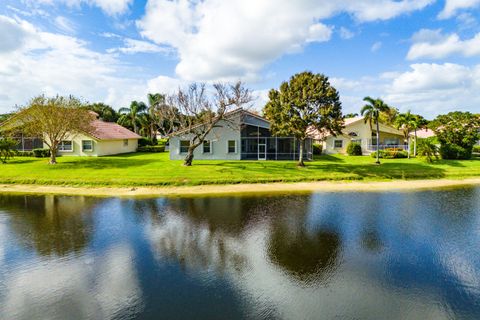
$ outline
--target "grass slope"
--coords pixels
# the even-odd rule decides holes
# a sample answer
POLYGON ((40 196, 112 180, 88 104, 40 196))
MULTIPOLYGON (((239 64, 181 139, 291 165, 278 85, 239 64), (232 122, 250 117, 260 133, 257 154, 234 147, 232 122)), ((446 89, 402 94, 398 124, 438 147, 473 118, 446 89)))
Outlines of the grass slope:
POLYGON ((78 157, 59 157, 57 166, 48 165, 46 159, 26 158, 15 158, 4 165, 0 165, 0 183, 88 186, 140 186, 185 185, 240 183, 283 182, 334 180, 373 180, 377 181, 395 179, 433 179, 444 178, 455 179, 480 176, 480 160, 456 161, 439 161, 431 165, 417 159, 384 159, 381 166, 373 165, 374 159, 366 156, 352 157, 338 155, 330 156, 323 155, 303 168, 298 168, 294 161, 206 161, 194 160, 193 167, 183 167, 181 161, 170 161, 167 153, 137 153, 124 155, 94 158, 78 157))

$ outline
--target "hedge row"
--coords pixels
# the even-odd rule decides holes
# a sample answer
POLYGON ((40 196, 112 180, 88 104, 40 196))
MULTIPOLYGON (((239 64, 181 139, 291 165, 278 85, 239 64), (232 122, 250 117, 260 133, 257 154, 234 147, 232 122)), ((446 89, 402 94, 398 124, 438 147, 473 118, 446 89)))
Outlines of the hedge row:
MULTIPOLYGON (((385 150, 380 150, 379 153, 379 158, 391 159, 400 158, 406 158, 409 156, 408 155, 407 151, 400 150, 396 149, 389 149, 385 150)), ((370 154, 372 158, 376 158, 377 154, 378 153, 374 152, 370 154)))
POLYGON ((149 152, 156 153, 165 152, 165 145, 155 145, 153 146, 144 146, 138 147, 137 151, 140 152, 149 152))

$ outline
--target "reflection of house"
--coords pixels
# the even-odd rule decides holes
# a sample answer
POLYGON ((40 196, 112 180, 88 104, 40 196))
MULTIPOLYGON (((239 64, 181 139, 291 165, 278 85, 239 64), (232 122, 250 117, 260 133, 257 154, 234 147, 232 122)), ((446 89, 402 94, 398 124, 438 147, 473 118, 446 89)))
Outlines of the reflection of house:
MULTIPOLYGON (((279 137, 271 135, 269 121, 260 116, 240 108, 229 113, 226 119, 219 122, 206 137, 206 141, 194 151, 194 159, 241 160, 294 160, 298 159, 299 151, 299 144, 298 140, 292 137, 279 137)), ((188 150, 189 142, 191 135, 187 133, 180 131, 170 139, 170 159, 175 160, 179 160, 184 158, 188 150)), ((312 155, 312 139, 307 139, 305 147, 305 159, 311 159, 312 155)))
MULTIPOLYGON (((376 151, 376 126, 374 123, 370 128, 370 124, 365 122, 363 117, 355 117, 353 118, 347 118, 344 123, 345 127, 342 131, 342 135, 334 136, 328 133, 324 134, 317 131, 312 132, 312 136, 323 145, 323 149, 325 153, 346 153, 346 148, 350 142, 358 142, 362 147, 362 153, 367 154, 376 151)), ((381 123, 379 124, 380 132, 380 149, 391 148, 400 148, 407 149, 403 133, 399 130, 393 127, 381 123)))

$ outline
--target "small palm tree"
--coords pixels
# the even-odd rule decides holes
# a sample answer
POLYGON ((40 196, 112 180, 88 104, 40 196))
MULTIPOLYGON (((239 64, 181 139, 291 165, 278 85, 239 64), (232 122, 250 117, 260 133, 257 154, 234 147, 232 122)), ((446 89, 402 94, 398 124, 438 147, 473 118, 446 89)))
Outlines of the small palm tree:
POLYGON ((418 128, 419 125, 417 121, 417 117, 410 112, 410 110, 409 110, 405 113, 399 114, 396 119, 395 121, 395 125, 397 129, 402 129, 404 136, 407 141, 408 148, 407 150, 408 154, 408 158, 410 158, 410 132, 414 129, 418 128))
POLYGON ((372 128, 372 123, 375 122, 376 124, 376 144, 377 148, 376 157, 376 163, 380 165, 379 148, 379 142, 380 138, 379 131, 379 117, 380 113, 385 111, 390 108, 384 101, 378 98, 374 99, 368 96, 363 99, 367 103, 361 110, 361 114, 364 118, 365 123, 369 123, 371 130, 372 128))
POLYGON ((120 108, 118 113, 122 113, 117 123, 133 128, 133 131, 138 134, 139 133, 138 126, 140 119, 141 115, 148 109, 144 102, 132 101, 129 108, 120 108))

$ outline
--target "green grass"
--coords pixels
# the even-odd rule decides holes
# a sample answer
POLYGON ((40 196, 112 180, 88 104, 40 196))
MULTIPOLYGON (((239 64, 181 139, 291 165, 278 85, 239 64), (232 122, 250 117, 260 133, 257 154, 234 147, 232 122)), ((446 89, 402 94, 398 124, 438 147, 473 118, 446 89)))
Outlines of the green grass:
POLYGON ((181 161, 170 161, 167 153, 139 153, 95 158, 77 157, 59 157, 57 166, 47 165, 47 159, 27 158, 16 157, 0 167, 0 183, 89 186, 140 186, 187 185, 240 183, 285 182, 334 180, 367 180, 376 181, 396 179, 437 179, 442 178, 457 179, 480 176, 480 160, 456 161, 438 161, 433 164, 429 164, 419 159, 384 159, 380 166, 374 164, 374 159, 366 156, 352 157, 338 155, 318 157, 315 161, 308 162, 306 168, 299 168, 294 161, 210 161, 194 160, 193 167, 184 167, 181 161))

